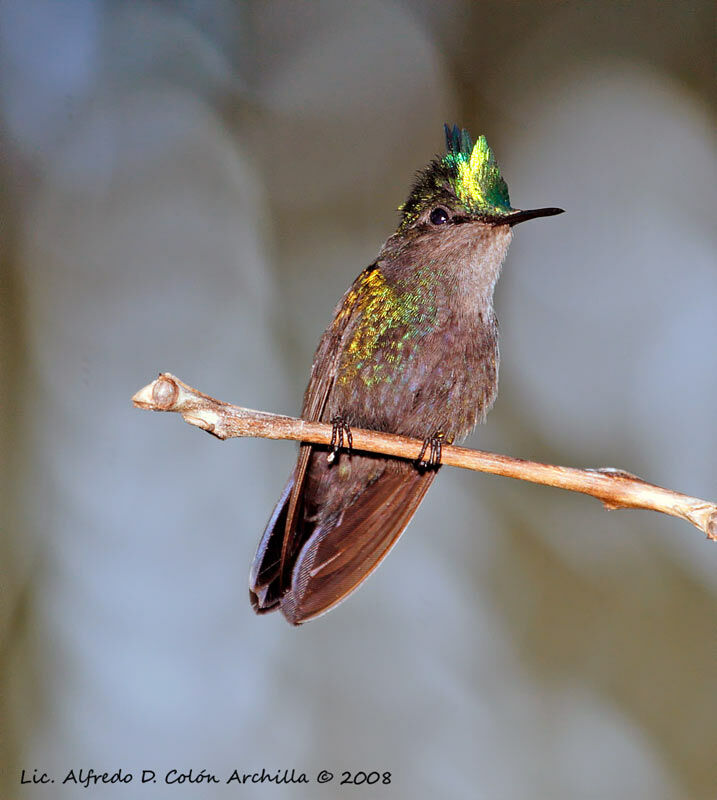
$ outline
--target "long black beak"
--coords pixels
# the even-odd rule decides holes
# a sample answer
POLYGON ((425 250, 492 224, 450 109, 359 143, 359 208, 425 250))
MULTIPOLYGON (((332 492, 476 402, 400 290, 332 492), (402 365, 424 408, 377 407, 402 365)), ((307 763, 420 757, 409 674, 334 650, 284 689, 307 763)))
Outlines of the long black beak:
POLYGON ((504 217, 500 221, 504 224, 509 224, 511 227, 522 222, 541 217, 551 216, 564 213, 564 210, 559 208, 540 208, 529 210, 518 210, 504 217))

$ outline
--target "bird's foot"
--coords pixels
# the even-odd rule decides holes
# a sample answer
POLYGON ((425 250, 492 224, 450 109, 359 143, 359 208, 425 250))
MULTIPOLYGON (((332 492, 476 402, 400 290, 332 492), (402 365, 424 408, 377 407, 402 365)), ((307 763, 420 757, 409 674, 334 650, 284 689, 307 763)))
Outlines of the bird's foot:
POLYGON ((340 451, 344 446, 344 435, 346 436, 347 448, 349 455, 352 449, 352 434, 349 425, 345 419, 340 414, 335 416, 331 419, 332 429, 332 435, 330 445, 330 450, 327 456, 327 462, 330 464, 334 463, 340 451))
POLYGON ((421 450, 415 462, 417 467, 422 470, 430 469, 436 469, 441 465, 442 447, 444 442, 450 444, 453 438, 446 437, 443 431, 439 430, 428 438, 424 439, 421 450), (425 456, 428 451, 428 457, 425 456))

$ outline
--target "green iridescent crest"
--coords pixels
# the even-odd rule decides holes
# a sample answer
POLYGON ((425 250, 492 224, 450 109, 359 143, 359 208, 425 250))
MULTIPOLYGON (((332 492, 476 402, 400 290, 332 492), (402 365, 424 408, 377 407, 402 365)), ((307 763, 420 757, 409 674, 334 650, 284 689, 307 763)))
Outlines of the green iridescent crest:
POLYGON ((470 135, 466 129, 460 130, 455 124, 452 129, 445 125, 447 153, 442 162, 449 170, 451 185, 457 197, 466 208, 474 213, 483 213, 500 216, 512 212, 508 190, 492 151, 483 135, 473 144, 470 135))
POLYGON ((483 135, 474 144, 467 130, 445 125, 447 152, 442 158, 436 158, 420 173, 406 202, 399 209, 403 215, 399 230, 404 229, 412 224, 434 204, 447 203, 451 206, 451 198, 455 198, 468 214, 493 218, 504 216, 514 211, 511 206, 507 185, 502 177, 494 156, 483 135))

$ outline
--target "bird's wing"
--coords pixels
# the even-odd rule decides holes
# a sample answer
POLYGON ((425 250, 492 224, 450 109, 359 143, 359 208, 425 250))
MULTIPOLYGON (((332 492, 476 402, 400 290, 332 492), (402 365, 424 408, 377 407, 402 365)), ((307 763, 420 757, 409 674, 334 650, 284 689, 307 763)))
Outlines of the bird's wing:
MULTIPOLYGON (((310 444, 301 444, 296 468, 287 484, 264 532, 250 572, 250 599, 257 612, 268 611, 275 607, 281 595, 284 582, 288 577, 291 555, 297 551, 300 543, 296 541, 300 505, 307 468, 314 446, 310 444)), ((314 358, 310 379, 305 393, 301 417, 310 421, 321 421, 327 401, 335 380, 343 350, 344 336, 360 305, 359 301, 365 289, 367 277, 378 267, 374 264, 362 271, 338 304, 332 323, 322 336, 314 358)))

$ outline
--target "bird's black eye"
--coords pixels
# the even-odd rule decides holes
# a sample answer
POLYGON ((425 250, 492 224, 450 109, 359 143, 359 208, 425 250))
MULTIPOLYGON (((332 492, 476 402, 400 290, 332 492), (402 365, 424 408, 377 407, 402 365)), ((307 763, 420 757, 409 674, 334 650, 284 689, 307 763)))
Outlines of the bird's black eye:
POLYGON ((448 213, 443 207, 437 207, 431 211, 429 219, 433 225, 441 225, 449 221, 449 217, 448 213))

